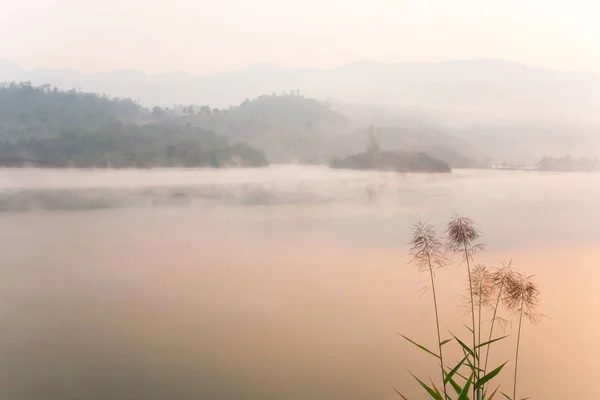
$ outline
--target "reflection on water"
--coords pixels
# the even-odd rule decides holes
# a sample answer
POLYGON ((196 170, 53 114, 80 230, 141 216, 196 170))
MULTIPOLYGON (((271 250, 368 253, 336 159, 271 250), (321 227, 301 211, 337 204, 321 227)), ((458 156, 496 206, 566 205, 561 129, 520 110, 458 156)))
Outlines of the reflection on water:
MULTIPOLYGON (((588 318, 600 300, 595 288, 600 251, 600 179, 599 175, 464 171, 449 176, 388 174, 335 171, 314 167, 276 167, 263 170, 199 171, 81 171, 6 170, 0 172, 0 241, 3 257, 0 272, 0 369, 0 394, 5 398, 32 399, 199 399, 396 399, 392 386, 405 388, 413 399, 423 398, 404 370, 435 374, 435 364, 398 339, 397 331, 435 343, 427 295, 420 300, 418 290, 426 280, 405 264, 410 223, 417 213, 439 224, 454 210, 467 214, 480 222, 489 250, 479 261, 493 263, 512 256, 517 266, 535 274, 542 288, 543 310, 550 317, 538 328, 526 326, 523 337, 521 393, 543 399, 594 398, 590 387, 560 383, 591 380, 600 351, 596 342, 600 327, 588 318), (556 362, 564 365, 557 376, 556 362)), ((462 270, 452 267, 440 273, 442 307, 447 328, 460 331, 464 310, 454 309, 463 280, 462 270)), ((505 361, 500 350, 495 361, 505 361)))

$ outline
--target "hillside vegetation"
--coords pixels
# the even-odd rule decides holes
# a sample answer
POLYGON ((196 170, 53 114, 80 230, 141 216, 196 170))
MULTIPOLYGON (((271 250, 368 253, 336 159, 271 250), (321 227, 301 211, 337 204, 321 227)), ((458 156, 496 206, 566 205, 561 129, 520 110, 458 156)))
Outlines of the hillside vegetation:
MULTIPOLYGON (((49 86, 34 87, 28 83, 11 83, 0 87, 0 165, 9 166, 23 165, 97 167, 206 166, 265 166, 270 162, 327 164, 333 157, 338 160, 361 153, 370 130, 357 127, 348 117, 313 99, 303 97, 296 89, 282 94, 263 95, 225 109, 212 108, 207 105, 177 105, 168 108, 155 106, 150 110, 129 99, 115 99, 100 95, 72 90, 65 92, 49 86)), ((407 127, 387 126, 378 129, 377 140, 384 152, 381 156, 387 167, 401 171, 422 170, 444 170, 448 167, 471 167, 475 165, 472 159, 463 155, 470 152, 469 143, 432 127, 407 127), (432 167, 439 159, 445 166, 432 167)), ((351 162, 367 167, 362 161, 353 158, 351 162)))
POLYGON ((0 165, 5 166, 33 165, 55 167, 73 166, 82 167, 137 167, 170 166, 220 167, 225 166, 263 166, 268 164, 266 154, 243 143, 230 145, 226 138, 206 129, 161 121, 151 121, 152 115, 149 111, 130 100, 113 99, 93 94, 74 91, 64 92, 48 86, 34 87, 27 83, 0 86, 0 165))
POLYGON ((48 85, 34 87, 27 83, 12 83, 0 86, 0 138, 12 140, 33 137, 52 137, 64 130, 71 129, 110 129, 119 126, 121 121, 130 121, 140 118, 144 109, 128 99, 114 99, 91 93, 82 93, 74 90, 66 91, 61 91, 48 85))
POLYGON ((243 141, 266 152, 272 162, 304 162, 313 163, 326 162, 334 148, 333 139, 348 132, 350 123, 347 117, 330 109, 313 99, 306 98, 293 91, 288 94, 278 95, 264 95, 252 100, 246 100, 238 106, 223 110, 189 106, 180 108, 181 112, 168 118, 183 124, 189 124, 218 132, 232 142, 243 141))
MULTIPOLYGON (((469 143, 470 149, 443 144, 460 155, 484 165, 505 161, 513 163, 534 163, 545 155, 559 156, 566 153, 576 156, 592 157, 600 153, 599 118, 594 106, 600 99, 600 79, 592 73, 548 70, 500 60, 457 60, 439 63, 412 63, 384 64, 372 61, 354 63, 331 69, 286 69, 271 65, 258 65, 240 70, 205 76, 195 76, 180 72, 153 75, 131 70, 90 74, 69 70, 36 69, 26 70, 0 59, 0 80, 30 81, 39 84, 49 83, 65 90, 80 86, 83 90, 136 99, 146 106, 158 105, 173 111, 173 104, 199 104, 211 110, 218 107, 222 112, 246 99, 287 90, 286 96, 269 96, 274 103, 298 93, 326 102, 329 112, 338 112, 350 118, 350 129, 337 125, 320 126, 313 121, 314 132, 343 135, 362 130, 369 125, 438 132, 441 140, 448 133, 469 143)), ((307 162, 324 162, 331 156, 342 157, 362 150, 337 146, 345 139, 332 143, 322 137, 314 138, 296 134, 306 125, 306 120, 270 121, 274 126, 266 128, 263 136, 256 136, 262 121, 255 126, 243 123, 244 128, 235 127, 244 119, 252 119, 267 103, 259 102, 233 121, 220 121, 212 116, 199 127, 231 135, 236 140, 247 135, 253 146, 263 148, 274 162, 302 161, 307 162)), ((471 161, 459 160, 453 167, 474 166, 471 161)), ((425 147, 403 151, 433 152, 430 148, 425 147)))
MULTIPOLYGON (((266 152, 271 161, 281 163, 291 162, 314 163, 326 163, 333 157, 341 158, 363 151, 368 133, 367 125, 359 125, 348 117, 313 99, 303 97, 296 91, 292 91, 287 94, 279 95, 264 95, 252 100, 246 100, 239 105, 222 110, 205 106, 178 106, 168 109, 155 109, 153 115, 182 124, 189 124, 218 132, 232 142, 243 141, 266 152)), ((401 126, 385 126, 378 129, 378 139, 383 149, 396 152, 426 153, 456 168, 472 167, 476 165, 472 158, 462 155, 471 153, 470 145, 463 140, 432 127, 401 126)))

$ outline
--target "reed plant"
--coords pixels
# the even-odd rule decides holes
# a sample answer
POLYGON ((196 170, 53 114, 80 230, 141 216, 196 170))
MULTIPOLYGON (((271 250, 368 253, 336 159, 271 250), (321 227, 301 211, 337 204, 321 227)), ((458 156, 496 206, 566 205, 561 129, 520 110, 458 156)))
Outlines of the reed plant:
POLYGON ((427 222, 423 222, 419 219, 413 226, 413 237, 410 243, 411 245, 410 253, 412 257, 410 262, 418 268, 419 272, 425 272, 429 274, 431 287, 437 335, 439 361, 444 398, 447 398, 446 383, 444 377, 444 365, 442 348, 443 344, 441 337, 439 314, 435 284, 435 270, 442 268, 447 265, 449 260, 444 252, 444 247, 443 243, 436 233, 433 225, 427 222))
POLYGON ((536 326, 540 322, 543 316, 538 310, 540 302, 539 297, 540 291, 537 285, 533 280, 533 276, 527 276, 522 273, 511 274, 510 278, 507 282, 507 289, 505 298, 506 302, 506 306, 509 311, 518 317, 518 326, 516 348, 513 385, 513 394, 512 399, 516 399, 517 389, 518 367, 519 354, 523 317, 536 326))
MULTIPOLYGON (((434 351, 417 341, 402 335, 407 340, 429 355, 435 358, 439 367, 439 382, 436 386, 434 379, 423 379, 411 374, 432 400, 493 400, 498 394, 509 400, 517 400, 518 361, 523 318, 535 324, 541 322, 542 316, 537 310, 540 303, 539 290, 532 278, 516 270, 511 261, 505 262, 498 268, 492 269, 482 264, 475 263, 475 254, 485 250, 484 244, 480 243, 481 234, 473 220, 454 214, 445 227, 445 238, 440 237, 431 223, 419 220, 414 224, 410 250, 411 262, 421 272, 427 273, 432 296, 432 307, 435 320, 437 344, 434 351), (436 271, 451 264, 454 258, 458 258, 458 263, 464 265, 466 272, 467 290, 466 299, 470 323, 464 326, 469 330, 469 339, 465 341, 450 332, 451 338, 442 340, 441 316, 439 311, 436 287, 437 280, 436 271), (519 321, 516 341, 512 397, 501 391, 499 385, 490 386, 504 369, 508 361, 488 370, 491 346, 509 336, 494 336, 495 330, 500 323, 507 323, 506 319, 499 317, 503 309, 519 321), (458 347, 463 356, 457 363, 447 364, 444 357, 444 346, 452 342, 458 347), (489 326, 485 318, 487 312, 492 314, 489 326), (496 387, 492 392, 490 387, 496 387), (451 394, 449 388, 455 392, 451 394)), ((395 390, 403 399, 409 400, 401 391, 395 390)))

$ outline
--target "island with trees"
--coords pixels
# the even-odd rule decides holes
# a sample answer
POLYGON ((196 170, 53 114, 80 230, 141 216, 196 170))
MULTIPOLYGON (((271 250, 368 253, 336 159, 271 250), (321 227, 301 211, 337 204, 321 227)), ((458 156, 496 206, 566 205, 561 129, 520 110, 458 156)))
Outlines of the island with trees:
POLYGON ((371 170, 385 170, 402 172, 450 173, 453 169, 446 163, 421 152, 384 151, 380 147, 375 129, 371 126, 369 130, 369 145, 365 152, 350 155, 344 158, 333 159, 330 164, 331 168, 346 169, 371 170))

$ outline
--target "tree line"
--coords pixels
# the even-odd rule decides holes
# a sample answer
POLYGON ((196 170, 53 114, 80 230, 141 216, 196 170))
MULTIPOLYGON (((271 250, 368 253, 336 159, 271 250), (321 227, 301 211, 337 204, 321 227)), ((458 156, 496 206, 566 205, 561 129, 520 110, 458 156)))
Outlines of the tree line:
POLYGON ((62 91, 48 85, 34 87, 29 83, 10 83, 0 85, 0 166, 31 165, 53 167, 142 167, 165 166, 208 167, 241 166, 263 166, 268 164, 266 154, 243 143, 232 145, 223 137, 209 130, 164 120, 154 120, 151 112, 130 99, 115 99, 91 93, 84 93, 76 90, 62 91))
POLYGON ((567 172, 571 171, 576 172, 583 172, 596 171, 600 170, 600 160, 596 157, 573 157, 569 155, 559 157, 545 156, 541 158, 537 165, 538 169, 544 171, 563 171, 567 172))

